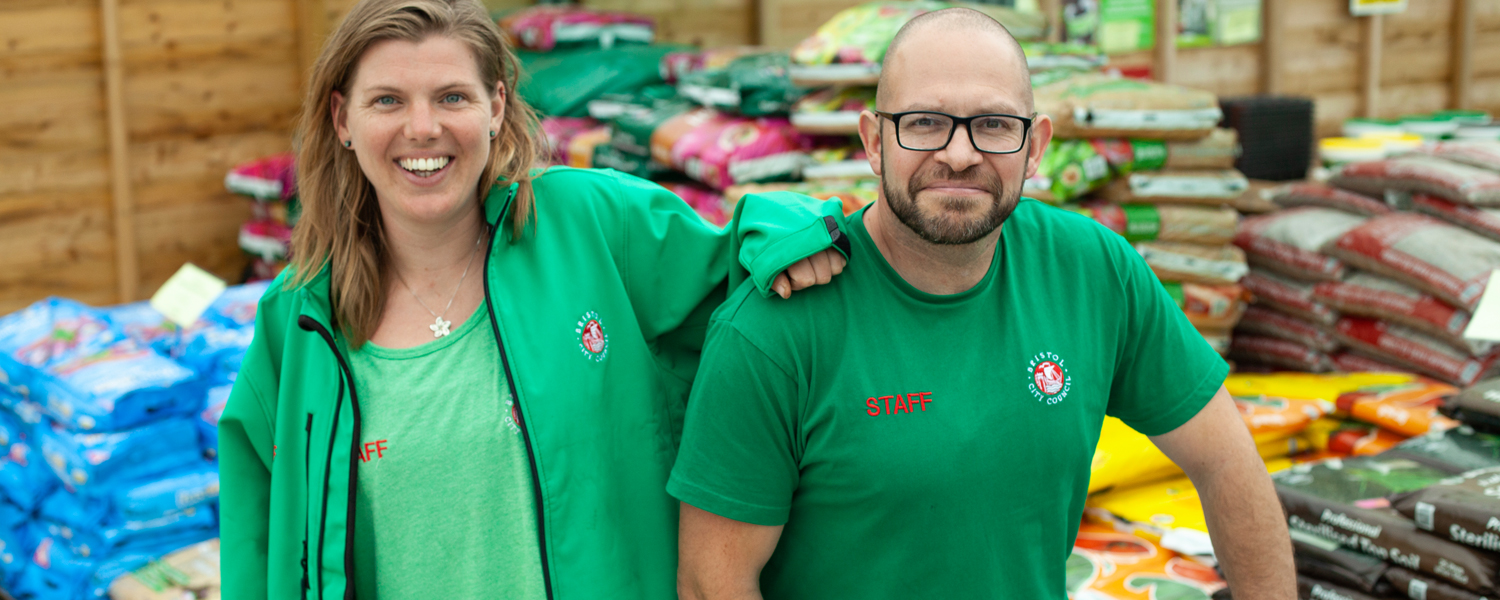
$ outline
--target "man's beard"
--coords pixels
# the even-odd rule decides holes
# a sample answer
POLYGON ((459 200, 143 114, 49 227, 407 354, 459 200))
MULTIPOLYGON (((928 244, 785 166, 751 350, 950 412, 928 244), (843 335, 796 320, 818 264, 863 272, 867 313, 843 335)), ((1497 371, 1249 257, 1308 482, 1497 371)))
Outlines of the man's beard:
MULTIPOLYGON (((904 190, 898 190, 883 176, 882 186, 888 206, 899 220, 924 240, 938 245, 962 245, 972 243, 988 235, 1001 226, 1015 209, 1022 191, 1019 184, 1008 194, 1000 177, 991 171, 982 170, 978 165, 957 173, 942 163, 935 163, 932 168, 914 175, 904 190), (939 180, 975 184, 990 194, 990 209, 979 217, 957 222, 943 216, 951 210, 967 208, 981 201, 970 197, 939 196, 929 199, 929 212, 925 212, 916 202, 916 194, 930 182, 939 180)), ((885 165, 885 154, 881 153, 882 173, 889 173, 885 165)))

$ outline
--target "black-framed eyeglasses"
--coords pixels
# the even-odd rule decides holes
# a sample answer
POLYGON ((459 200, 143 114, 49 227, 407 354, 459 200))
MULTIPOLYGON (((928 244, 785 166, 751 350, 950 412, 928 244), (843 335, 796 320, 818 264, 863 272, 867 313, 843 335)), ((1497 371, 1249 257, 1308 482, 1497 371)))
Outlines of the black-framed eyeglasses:
POLYGON ((873 111, 877 115, 891 120, 895 125, 898 145, 907 150, 923 152, 946 148, 959 125, 965 125, 972 145, 979 152, 991 154, 1009 154, 1021 151, 1034 119, 1015 115, 1001 114, 984 114, 967 117, 960 117, 932 111, 913 111, 897 113, 873 111))

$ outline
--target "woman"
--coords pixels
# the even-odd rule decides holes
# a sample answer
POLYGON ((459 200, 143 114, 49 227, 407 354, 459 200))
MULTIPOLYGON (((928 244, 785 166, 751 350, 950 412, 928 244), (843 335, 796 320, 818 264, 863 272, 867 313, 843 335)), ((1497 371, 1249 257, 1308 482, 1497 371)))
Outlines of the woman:
POLYGON ((304 210, 294 237, 295 262, 262 299, 253 343, 220 424, 224 596, 228 598, 453 597, 590 599, 674 597, 676 505, 664 492, 708 315, 722 297, 734 257, 741 257, 762 289, 788 264, 807 256, 778 278, 779 293, 826 280, 843 265, 821 209, 788 195, 748 198, 732 231, 720 233, 660 186, 611 172, 557 169, 535 176, 528 172, 538 155, 535 116, 516 94, 517 63, 484 11, 472 0, 365 0, 334 31, 315 68, 298 131, 299 194, 304 210), (747 222, 752 212, 776 221, 747 222))

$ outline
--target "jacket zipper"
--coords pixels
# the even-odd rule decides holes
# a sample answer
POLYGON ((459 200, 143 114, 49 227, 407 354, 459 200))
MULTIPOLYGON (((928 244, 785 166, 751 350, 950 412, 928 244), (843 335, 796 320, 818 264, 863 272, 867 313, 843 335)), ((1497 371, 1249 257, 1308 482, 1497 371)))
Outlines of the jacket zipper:
MULTIPOLYGON (((336 437, 339 413, 341 409, 345 389, 347 388, 353 414, 352 443, 350 456, 345 543, 345 600, 355 600, 355 588, 350 578, 354 572, 355 505, 357 492, 357 466, 354 462, 360 442, 361 421, 357 395, 352 378, 352 371, 345 358, 339 351, 332 334, 323 324, 310 317, 303 315, 298 318, 299 328, 319 334, 335 357, 341 370, 339 394, 334 413, 334 420, 324 475, 325 485, 323 493, 323 520, 326 525, 329 468, 333 454, 333 441, 336 437)), ((320 588, 322 583, 322 564, 325 527, 320 526, 318 565, 320 588)))
POLYGON ((500 227, 490 226, 491 242, 485 258, 483 283, 484 295, 507 384, 516 408, 517 424, 521 432, 526 449, 533 484, 534 500, 536 508, 537 529, 541 566, 547 600, 553 600, 553 591, 550 576, 550 568, 547 556, 545 530, 545 515, 540 477, 525 417, 500 331, 489 284, 489 268, 496 241, 500 234, 500 227))
MULTIPOLYGON (((306 600, 310 587, 310 583, 308 567, 310 533, 305 528, 303 544, 303 553, 300 563, 303 571, 301 595, 302 599, 306 600)), ((306 433, 304 453, 304 477, 307 481, 306 489, 311 490, 310 471, 310 448, 312 436, 313 415, 309 412, 305 429, 306 433)), ((308 523, 311 519, 305 519, 308 523)))

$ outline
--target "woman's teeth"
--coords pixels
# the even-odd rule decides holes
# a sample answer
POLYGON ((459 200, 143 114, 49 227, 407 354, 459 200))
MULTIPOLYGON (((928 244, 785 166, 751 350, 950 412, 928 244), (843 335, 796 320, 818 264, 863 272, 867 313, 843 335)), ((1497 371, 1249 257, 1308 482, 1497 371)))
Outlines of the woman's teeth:
POLYGON ((400 159, 399 163, 402 168, 420 176, 428 176, 445 167, 450 161, 450 157, 439 157, 435 158, 400 159))

